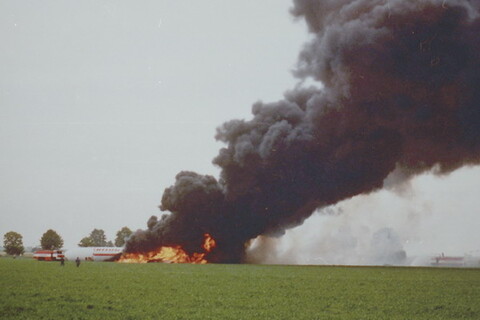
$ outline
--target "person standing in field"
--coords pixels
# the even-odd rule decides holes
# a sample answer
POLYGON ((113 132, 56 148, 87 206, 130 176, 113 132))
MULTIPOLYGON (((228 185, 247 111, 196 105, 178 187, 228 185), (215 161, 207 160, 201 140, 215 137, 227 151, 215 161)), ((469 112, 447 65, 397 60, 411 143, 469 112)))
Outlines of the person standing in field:
POLYGON ((64 260, 63 256, 60 260, 60 265, 63 266, 64 266, 64 260))
POLYGON ((79 267, 80 265, 80 259, 78 256, 75 261, 76 262, 76 266, 79 267))

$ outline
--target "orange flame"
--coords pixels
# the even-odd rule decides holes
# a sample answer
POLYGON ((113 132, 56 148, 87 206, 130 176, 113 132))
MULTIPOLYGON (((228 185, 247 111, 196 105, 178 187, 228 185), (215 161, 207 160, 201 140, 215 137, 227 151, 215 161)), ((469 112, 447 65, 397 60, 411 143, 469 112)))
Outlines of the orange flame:
POLYGON ((185 252, 181 246, 176 246, 172 247, 162 246, 156 250, 145 253, 124 253, 117 262, 124 263, 143 263, 154 262, 177 263, 205 264, 209 262, 204 258, 206 254, 210 252, 217 244, 210 234, 204 234, 205 239, 202 247, 206 250, 202 253, 194 253, 190 256, 185 252))
POLYGON ((204 241, 203 248, 205 249, 207 253, 212 251, 211 250, 216 247, 216 241, 212 238, 210 234, 204 234, 205 239, 204 241))

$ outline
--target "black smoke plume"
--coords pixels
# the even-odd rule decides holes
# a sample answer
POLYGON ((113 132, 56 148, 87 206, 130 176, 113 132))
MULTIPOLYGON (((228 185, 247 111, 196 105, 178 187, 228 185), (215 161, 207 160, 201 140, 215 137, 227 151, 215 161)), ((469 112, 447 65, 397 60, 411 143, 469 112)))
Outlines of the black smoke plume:
POLYGON ((212 162, 222 169, 219 179, 185 171, 177 174, 175 184, 165 190, 161 203, 161 210, 170 212, 159 219, 152 217, 148 222, 148 229, 134 234, 127 244, 126 250, 130 252, 151 250, 163 245, 181 245, 189 252, 200 252, 204 233, 210 233, 217 240, 217 247, 207 259, 216 262, 243 262, 246 243, 259 235, 281 235, 285 229, 301 224, 316 209, 362 193, 368 193, 381 188, 386 177, 395 172, 407 178, 428 170, 447 173, 466 165, 478 164, 480 160, 480 39, 479 0, 294 0, 292 15, 306 20, 313 39, 300 52, 296 75, 301 79, 312 78, 324 84, 323 88, 304 88, 299 86, 285 94, 285 99, 274 103, 255 103, 252 108, 253 118, 249 120, 233 120, 222 125, 215 136, 227 145, 212 162))

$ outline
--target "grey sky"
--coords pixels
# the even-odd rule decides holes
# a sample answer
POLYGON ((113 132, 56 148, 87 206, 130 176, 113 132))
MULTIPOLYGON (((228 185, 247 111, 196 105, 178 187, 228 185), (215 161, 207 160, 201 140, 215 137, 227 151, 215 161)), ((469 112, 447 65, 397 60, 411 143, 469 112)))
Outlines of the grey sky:
POLYGON ((112 240, 116 231, 126 225, 132 229, 143 228, 151 215, 160 213, 157 207, 164 189, 174 182, 174 176, 181 170, 192 170, 204 173, 218 174, 211 162, 221 145, 214 140, 215 128, 225 121, 235 118, 249 118, 251 104, 258 100, 270 101, 280 99, 284 91, 294 86, 296 81, 289 72, 295 65, 298 52, 307 35, 302 21, 294 22, 289 15, 290 0, 236 1, 211 0, 207 1, 11 1, 0 0, 0 149, 0 234, 14 230, 24 235, 24 245, 36 245, 45 230, 52 228, 61 234, 67 246, 73 246, 94 228, 102 228, 112 240))

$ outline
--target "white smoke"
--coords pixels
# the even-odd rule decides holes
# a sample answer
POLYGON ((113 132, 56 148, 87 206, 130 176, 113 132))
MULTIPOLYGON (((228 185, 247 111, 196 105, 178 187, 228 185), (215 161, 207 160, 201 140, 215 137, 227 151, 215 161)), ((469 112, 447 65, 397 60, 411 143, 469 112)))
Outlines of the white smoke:
POLYGON ((360 195, 318 211, 301 226, 288 230, 282 238, 258 238, 253 241, 248 251, 248 261, 257 263, 280 264, 322 264, 345 265, 429 265, 430 257, 443 253, 447 255, 480 255, 480 219, 478 212, 480 205, 478 194, 478 186, 480 179, 480 167, 460 169, 446 176, 438 176, 431 174, 425 174, 403 182, 401 187, 386 189, 367 195, 360 195))

